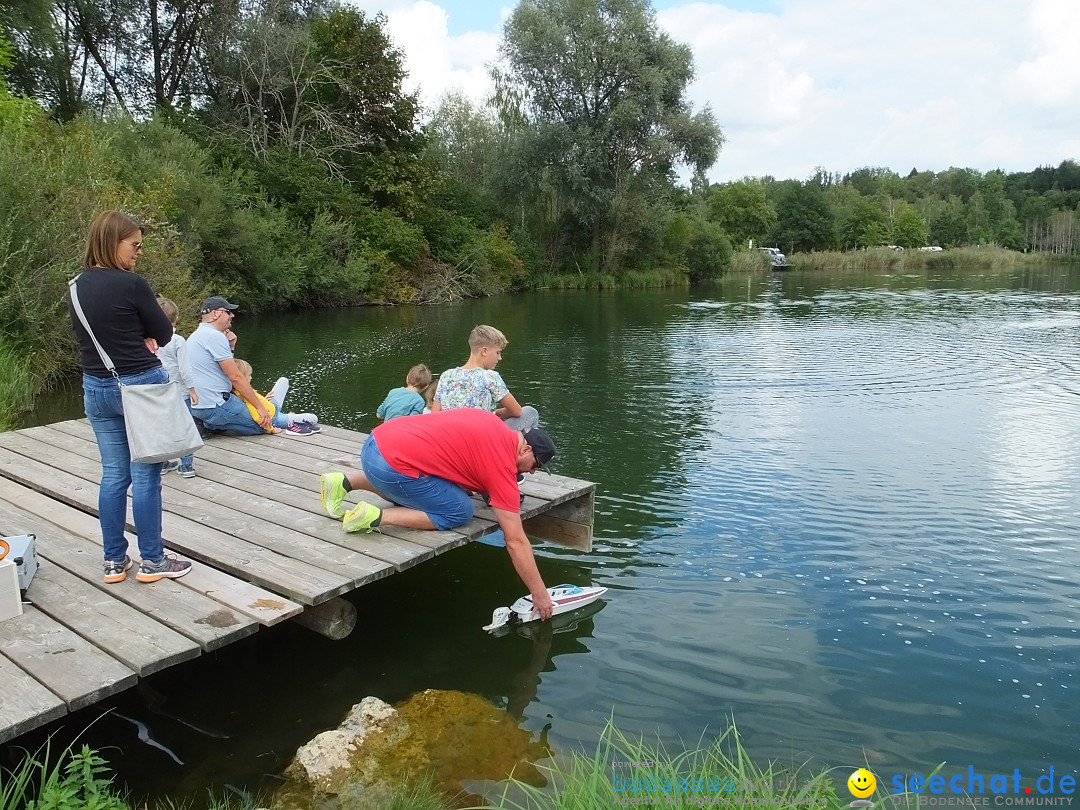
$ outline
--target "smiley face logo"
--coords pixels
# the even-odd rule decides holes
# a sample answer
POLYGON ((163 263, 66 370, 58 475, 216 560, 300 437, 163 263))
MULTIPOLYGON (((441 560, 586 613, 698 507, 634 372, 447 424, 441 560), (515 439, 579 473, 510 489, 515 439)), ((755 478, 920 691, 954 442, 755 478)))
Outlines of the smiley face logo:
POLYGON ((876 788, 876 778, 872 772, 864 768, 860 768, 852 773, 848 780, 848 788, 851 794, 857 798, 864 799, 872 795, 876 788))

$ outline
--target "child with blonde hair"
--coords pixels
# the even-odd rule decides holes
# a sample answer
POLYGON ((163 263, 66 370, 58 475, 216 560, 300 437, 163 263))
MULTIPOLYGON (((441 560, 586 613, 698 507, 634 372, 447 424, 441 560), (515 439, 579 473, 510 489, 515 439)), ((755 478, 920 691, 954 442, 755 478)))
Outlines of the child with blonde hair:
POLYGON ((477 325, 469 335, 470 356, 463 366, 447 370, 440 377, 431 408, 432 412, 467 407, 495 412, 512 430, 527 431, 538 426, 539 418, 537 410, 531 406, 521 406, 508 389, 500 374, 494 369, 502 358, 502 351, 508 344, 508 340, 500 330, 488 325, 477 325))
POLYGON ((424 413, 427 404, 422 392, 430 386, 432 377, 431 372, 425 364, 418 364, 409 369, 406 379, 406 386, 392 389, 378 408, 376 414, 381 420, 388 421, 393 418, 424 413))
MULTIPOLYGON (((264 396, 255 392, 260 402, 271 417, 271 426, 263 429, 268 433, 285 433, 291 435, 304 436, 321 431, 317 416, 311 413, 301 413, 283 412, 282 407, 290 386, 288 378, 280 377, 271 390, 264 396)), ((246 360, 234 359, 237 368, 250 384, 253 372, 252 366, 246 360)), ((241 397, 255 420, 259 419, 256 404, 249 401, 234 387, 232 395, 241 397)))
MULTIPOLYGON (((174 334, 169 343, 158 348, 156 355, 177 389, 177 393, 185 402, 189 409, 198 403, 198 397, 194 385, 194 377, 187 357, 186 340, 176 330, 179 317, 179 309, 172 300, 159 296, 157 303, 172 325, 174 334)), ((193 464, 193 453, 179 459, 165 462, 162 467, 162 475, 176 469, 179 476, 185 478, 195 477, 196 473, 193 464)))

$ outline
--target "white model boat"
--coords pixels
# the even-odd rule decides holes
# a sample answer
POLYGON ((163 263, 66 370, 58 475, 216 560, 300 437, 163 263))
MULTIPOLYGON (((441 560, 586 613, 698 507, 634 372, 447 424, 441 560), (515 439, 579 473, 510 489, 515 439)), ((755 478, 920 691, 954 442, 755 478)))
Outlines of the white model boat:
MULTIPOLYGON (((585 587, 566 584, 547 589, 554 606, 553 617, 591 604, 607 592, 607 588, 589 586, 585 587)), ((515 625, 538 620, 539 616, 533 606, 531 594, 517 600, 509 607, 499 607, 493 612, 492 623, 482 629, 492 632, 506 625, 515 625)))

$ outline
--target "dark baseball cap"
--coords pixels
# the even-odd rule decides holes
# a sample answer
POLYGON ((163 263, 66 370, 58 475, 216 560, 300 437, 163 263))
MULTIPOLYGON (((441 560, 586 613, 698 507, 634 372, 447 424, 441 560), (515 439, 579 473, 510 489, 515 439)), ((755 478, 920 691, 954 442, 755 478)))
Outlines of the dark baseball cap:
POLYGON ((200 314, 206 314, 217 309, 226 309, 232 311, 239 309, 238 305, 232 304, 225 298, 221 296, 209 296, 203 303, 200 309, 200 314))
POLYGON ((526 442, 532 449, 535 459, 542 470, 554 457, 556 452, 554 444, 548 434, 538 427, 522 433, 526 442))

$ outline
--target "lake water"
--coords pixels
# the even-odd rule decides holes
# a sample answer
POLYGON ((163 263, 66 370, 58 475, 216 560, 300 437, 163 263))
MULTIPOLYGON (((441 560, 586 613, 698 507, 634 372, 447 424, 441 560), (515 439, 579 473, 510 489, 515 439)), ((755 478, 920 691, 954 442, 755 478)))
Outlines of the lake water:
MULTIPOLYGON (((361 618, 351 638, 333 643, 292 625, 279 627, 159 675, 114 701, 119 713, 143 722, 185 765, 136 740, 136 725, 115 715, 100 719, 87 733, 140 795, 204 795, 206 786, 269 786, 300 743, 338 722, 350 705, 371 694, 393 703, 425 688, 456 689, 485 695, 560 748, 590 747, 610 715, 628 732, 693 743, 736 722, 754 758, 853 768, 868 762, 881 774, 973 767, 984 773, 1077 773, 1080 732, 1080 573, 1080 267, 911 275, 789 273, 726 280, 721 287, 689 292, 548 292, 429 308, 378 308, 237 318, 238 354, 254 363, 257 388, 283 374, 292 378, 291 410, 313 410, 327 423, 368 431, 381 398, 418 361, 438 371, 465 360, 467 332, 477 322, 497 324, 512 340, 499 369, 520 401, 537 405, 559 448, 556 472, 598 482, 595 547, 591 555, 539 546, 540 569, 548 583, 600 584, 612 589, 602 611, 562 632, 492 638, 480 630, 493 609, 524 593, 503 550, 478 543, 364 588, 353 596, 361 618)), ((32 417, 43 422, 80 415, 77 397, 60 395, 32 417)), ((83 727, 101 711, 77 714, 67 727, 83 727)))

